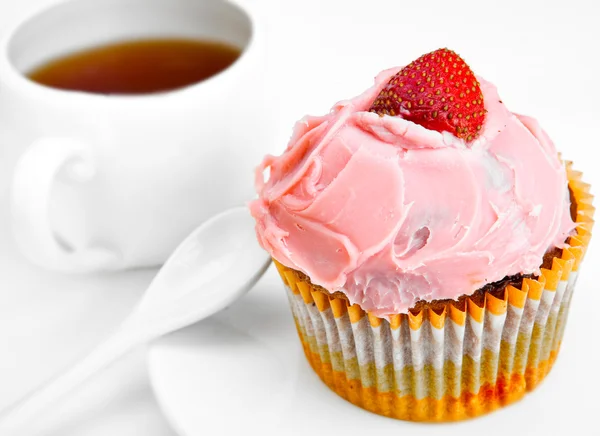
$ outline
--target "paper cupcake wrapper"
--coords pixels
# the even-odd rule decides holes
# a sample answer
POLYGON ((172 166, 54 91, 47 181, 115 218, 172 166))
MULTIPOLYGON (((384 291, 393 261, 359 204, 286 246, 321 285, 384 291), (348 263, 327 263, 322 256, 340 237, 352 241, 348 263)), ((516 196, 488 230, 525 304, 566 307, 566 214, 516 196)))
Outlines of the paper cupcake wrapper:
POLYGON ((560 258, 555 256, 551 269, 542 269, 539 279, 524 279, 521 289, 507 286, 501 299, 487 293, 481 306, 468 297, 462 307, 456 302, 447 303, 440 312, 427 308, 418 312, 391 316, 388 321, 363 311, 358 305, 349 305, 344 298, 331 295, 301 278, 295 271, 275 262, 287 289, 290 304, 306 357, 317 374, 330 388, 351 403, 378 414, 411 421, 454 421, 478 416, 520 399, 544 378, 553 365, 561 344, 579 268, 591 236, 594 210, 588 184, 581 182, 581 173, 572 170, 570 162, 567 166, 569 182, 577 203, 577 235, 571 237, 560 258))

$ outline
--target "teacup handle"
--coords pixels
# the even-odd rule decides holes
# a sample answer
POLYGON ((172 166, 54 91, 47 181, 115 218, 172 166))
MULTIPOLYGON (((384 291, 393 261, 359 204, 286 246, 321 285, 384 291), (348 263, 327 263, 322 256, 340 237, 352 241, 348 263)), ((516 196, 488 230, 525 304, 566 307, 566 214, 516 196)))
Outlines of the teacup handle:
POLYGON ((93 247, 72 250, 60 243, 51 227, 49 212, 52 189, 57 175, 62 171, 66 171, 67 176, 75 183, 84 183, 91 180, 96 172, 92 150, 88 144, 78 140, 67 138, 51 138, 37 139, 20 158, 16 166, 11 186, 11 209, 13 220, 13 229, 17 243, 22 251, 32 262, 49 269, 66 272, 86 272, 115 269, 119 267, 120 256, 116 252, 105 247, 93 247))

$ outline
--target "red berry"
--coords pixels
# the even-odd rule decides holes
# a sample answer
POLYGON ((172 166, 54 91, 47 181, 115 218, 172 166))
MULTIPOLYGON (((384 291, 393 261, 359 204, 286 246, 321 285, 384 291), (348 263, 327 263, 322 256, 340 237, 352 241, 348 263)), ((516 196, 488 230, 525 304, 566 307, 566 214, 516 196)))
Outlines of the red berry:
POLYGON ((371 106, 370 111, 382 115, 400 116, 426 128, 440 132, 445 131, 452 133, 459 138, 469 141, 477 137, 481 130, 486 116, 480 85, 472 71, 462 58, 454 52, 444 48, 425 54, 398 72, 382 90, 371 106))

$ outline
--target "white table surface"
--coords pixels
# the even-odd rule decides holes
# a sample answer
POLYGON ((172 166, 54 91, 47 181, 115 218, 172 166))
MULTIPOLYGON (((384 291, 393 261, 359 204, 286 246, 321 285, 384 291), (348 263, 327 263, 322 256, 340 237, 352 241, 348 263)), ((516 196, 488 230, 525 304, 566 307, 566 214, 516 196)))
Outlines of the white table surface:
MULTIPOLYGON (((275 84, 285 71, 288 85, 293 77, 297 85, 287 88, 281 104, 280 118, 273 123, 274 138, 283 145, 294 120, 306 112, 321 113, 337 100, 354 95, 370 84, 373 77, 379 70, 409 61, 421 54, 441 46, 453 48, 464 56, 477 73, 496 83, 505 102, 514 111, 536 115, 565 156, 576 161, 577 166, 596 187, 600 186, 600 139, 597 132, 600 118, 600 91, 596 44, 600 41, 599 8, 597 0, 539 1, 508 0, 485 2, 487 10, 482 10, 478 0, 429 1, 415 9, 418 1, 373 1, 311 0, 278 2, 254 0, 267 11, 268 49, 267 75, 275 84), (457 9, 469 28, 452 21, 442 28, 445 17, 457 16, 457 9)), ((125 317, 152 278, 154 271, 141 271, 99 276, 64 276, 42 271, 29 265, 14 251, 7 222, 6 169, 0 164, 0 409, 96 345, 125 317)), ((150 387, 144 363, 145 353, 142 349, 115 365, 39 421, 36 426, 41 434, 66 436, 111 435, 169 436, 175 434, 161 414, 150 387)), ((573 309, 580 316, 595 316, 600 300, 597 287, 590 278, 600 261, 596 242, 588 256, 573 309)), ((0 35, 11 18, 48 0, 0 0, 0 35)), ((0 130, 0 147, 10 147, 11 139, 7 131, 0 130)), ((567 336, 586 334, 568 329, 567 336)))

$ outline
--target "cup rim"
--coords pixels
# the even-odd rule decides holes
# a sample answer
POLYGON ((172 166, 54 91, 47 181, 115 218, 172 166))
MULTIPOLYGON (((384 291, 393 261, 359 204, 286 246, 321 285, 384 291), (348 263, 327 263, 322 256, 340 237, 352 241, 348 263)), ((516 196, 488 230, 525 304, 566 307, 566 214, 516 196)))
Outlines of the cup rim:
POLYGON ((249 54, 255 46, 257 29, 255 16, 251 14, 249 9, 236 0, 223 0, 222 3, 237 10, 247 18, 250 29, 250 35, 246 44, 241 50, 239 57, 228 67, 208 78, 186 86, 161 92, 142 94, 105 94, 82 91, 59 89, 36 83, 16 68, 10 59, 8 51, 11 43, 22 27, 43 14, 56 8, 79 0, 55 0, 42 6, 30 8, 12 19, 4 35, 0 40, 0 80, 5 82, 11 88, 19 87, 23 91, 36 93, 36 98, 53 98, 57 97, 75 99, 86 99, 90 102, 103 103, 110 103, 114 102, 125 103, 147 102, 155 100, 178 97, 191 91, 199 91, 205 89, 210 85, 216 82, 220 82, 228 77, 246 63, 249 54))

